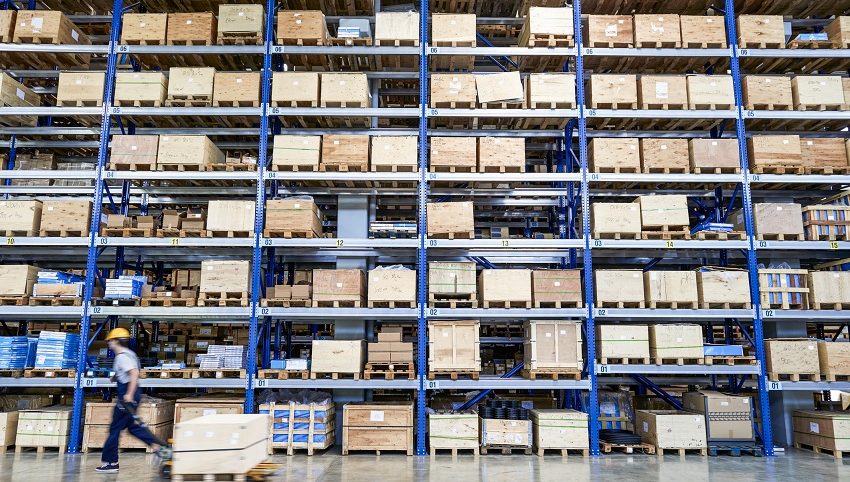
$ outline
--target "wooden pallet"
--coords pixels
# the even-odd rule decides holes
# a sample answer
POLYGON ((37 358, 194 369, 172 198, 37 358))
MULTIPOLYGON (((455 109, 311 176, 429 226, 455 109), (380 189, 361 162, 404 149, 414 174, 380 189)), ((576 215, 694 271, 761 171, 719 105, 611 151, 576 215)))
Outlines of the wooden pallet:
POLYGON ((789 104, 763 104, 755 103, 746 105, 746 110, 756 110, 779 111, 784 111, 793 110, 793 105, 789 104))
POLYGON ((309 239, 322 237, 323 236, 311 230, 307 231, 307 230, 300 231, 285 229, 265 229, 263 232, 263 238, 283 238, 287 239, 298 238, 305 238, 309 239))
POLYGON ((475 239, 474 231, 458 231, 460 232, 438 233, 428 233, 428 238, 435 239, 446 239, 450 240, 459 239, 468 239, 470 240, 475 239))
POLYGON ((388 308, 392 309, 399 308, 416 308, 417 304, 416 301, 374 301, 370 300, 366 302, 368 308, 388 308))
POLYGON ((464 379, 479 380, 480 375, 480 371, 471 371, 457 370, 455 371, 447 370, 428 371, 428 380, 445 379, 447 378, 453 380, 464 379))
POLYGON ((705 365, 723 365, 723 364, 732 366, 737 365, 755 365, 758 363, 755 357, 751 356, 705 356, 705 365))
POLYGON ((700 231, 693 234, 692 237, 699 240, 746 240, 746 233, 738 231, 721 232, 713 231, 700 231))
POLYGON ((31 297, 29 300, 29 306, 82 306, 82 299, 78 297, 58 296, 53 296, 51 297, 31 297))
POLYGON ((850 381, 850 374, 838 374, 827 372, 821 374, 824 379, 829 382, 845 382, 850 381))
POLYGON ((574 37, 570 35, 542 34, 538 34, 530 33, 526 44, 521 46, 536 48, 542 47, 546 48, 565 47, 570 47, 574 46, 574 37))
POLYGON ((354 308, 362 308, 362 300, 312 300, 311 305, 314 308, 326 307, 331 308, 339 308, 343 307, 354 308))
POLYGON ((32 230, 5 230, 5 237, 32 237, 36 236, 36 231, 32 230))
POLYGON ((239 369, 219 368, 217 369, 198 369, 194 370, 196 374, 193 378, 209 379, 213 378, 217 379, 236 378, 245 378, 246 374, 246 369, 239 369))
POLYGON ((730 456, 735 457, 740 457, 744 453, 752 453, 753 456, 758 457, 763 457, 764 455, 762 446, 752 444, 754 445, 709 445, 708 450, 708 456, 717 456, 726 453, 730 456))
POLYGON ((105 237, 122 237, 126 238, 133 237, 142 237, 146 238, 154 236, 156 230, 152 228, 132 228, 126 227, 124 228, 102 228, 101 235, 105 237))
POLYGON ((811 309, 816 310, 843 310, 843 303, 823 303, 811 302, 811 309))
POLYGON ((839 111, 843 109, 845 104, 799 104, 795 106, 795 109, 799 111, 839 111))
POLYGON ((627 308, 638 308, 642 309, 646 307, 646 303, 643 301, 597 301, 595 305, 599 308, 616 308, 620 309, 627 308))
POLYGON ((642 364, 646 365, 650 364, 651 360, 648 356, 647 358, 600 358, 599 363, 603 365, 610 364, 620 364, 624 365, 635 364, 642 364))
POLYGON ((0 369, 0 377, 9 378, 21 378, 24 374, 25 369, 0 369))
POLYGON ((170 307, 174 306, 191 307, 196 306, 197 301, 196 298, 143 298, 141 301, 141 306, 153 306, 170 307))
POLYGON ((509 166, 501 165, 499 166, 484 166, 480 168, 478 172, 487 173, 525 173, 525 166, 509 166))
POLYGON ((167 164, 157 164, 157 171, 170 172, 202 172, 206 170, 206 165, 202 164, 191 163, 183 164, 184 163, 174 164, 171 163, 167 164))
POLYGON ((286 380, 295 379, 307 380, 309 378, 310 374, 309 370, 300 370, 296 371, 276 369, 260 369, 258 372, 258 379, 286 380))
POLYGON ((172 379, 192 379, 197 378, 195 375, 196 373, 194 369, 142 369, 140 372, 140 377, 144 379, 147 378, 172 379))
POLYGON ((695 301, 678 302, 676 301, 649 301, 647 304, 650 309, 697 309, 699 304, 695 301))
POLYGON ((577 455, 580 455, 584 457, 589 457, 589 449, 579 448, 561 448, 539 447, 534 447, 534 452, 537 456, 541 457, 545 456, 547 451, 557 451, 561 457, 568 457, 571 452, 577 455))
POLYGON ((25 370, 24 375, 25 378, 74 378, 76 375, 76 369, 50 369, 32 368, 25 370))
POLYGON ((662 457, 666 454, 664 453, 676 455, 677 454, 682 457, 689 453, 698 454, 702 456, 708 456, 708 448, 664 448, 656 447, 656 454, 658 457, 662 457))
POLYGON ((636 103, 591 103, 591 108, 596 109, 624 110, 637 110, 638 104, 636 103))
POLYGON ((39 237, 60 237, 64 238, 69 237, 88 237, 88 230, 39 230, 39 237))
POLYGON ((217 36, 216 43, 219 45, 263 45, 263 35, 257 32, 219 32, 217 36))
POLYGON ((691 358, 685 357, 655 357, 653 362, 657 365, 676 365, 680 366, 685 365, 704 365, 704 358, 696 357, 691 358))
POLYGON ((641 233, 641 239, 647 240, 651 240, 655 239, 660 240, 686 240, 691 238, 690 230, 688 226, 662 226, 657 229, 647 229, 644 227, 641 233))
POLYGON ((318 372, 310 371, 310 379, 331 379, 335 380, 340 379, 347 379, 360 380, 362 375, 358 372, 359 373, 351 373, 329 372, 318 372))
POLYGON ((841 174, 844 175, 850 173, 850 166, 846 167, 842 166, 805 166, 805 174, 812 174, 835 175, 841 174))
POLYGON ((157 230, 156 235, 159 238, 171 237, 172 238, 197 238, 202 237, 203 231, 202 229, 188 229, 166 228, 161 228, 157 230))
POLYGON ((767 372, 768 380, 773 381, 789 381, 793 382, 806 381, 814 381, 816 382, 821 381, 821 377, 820 373, 779 373, 767 372))
POLYGON ((577 301, 533 301, 534 308, 566 309, 567 308, 583 308, 583 301, 579 300, 577 301))
POLYGON ((249 238, 254 236, 254 231, 222 230, 203 230, 201 237, 210 238, 249 238))
POLYGON ((248 292, 230 291, 225 292, 210 292, 200 293, 197 301, 197 305, 202 307, 211 306, 217 306, 224 307, 228 306, 243 307, 247 307, 250 300, 248 292))
POLYGON ((621 452, 628 454, 636 453, 636 451, 649 455, 656 454, 656 448, 654 445, 646 443, 632 444, 616 444, 603 441, 600 441, 600 449, 602 453, 621 452))
POLYGON ((545 369, 531 370, 525 369, 521 371, 521 376, 526 379, 535 380, 539 378, 556 381, 560 379, 573 380, 581 380, 581 370, 557 369, 545 369))
POLYGON ((595 239, 611 239, 618 240, 623 239, 636 240, 641 239, 641 233, 634 233, 604 232, 600 232, 596 231, 591 235, 595 239))
POLYGON ((695 174, 740 174, 740 167, 694 167, 693 170, 695 174))
POLYGON ((524 301, 520 300, 508 301, 502 301, 484 300, 482 303, 485 309, 495 308, 500 309, 510 309, 514 308, 521 309, 530 309, 532 306, 532 301, 524 301))
POLYGON ((212 96, 177 96, 169 95, 165 102, 165 107, 207 107, 211 106, 212 100, 212 96))
POLYGON ((60 107, 102 107, 102 99, 98 100, 83 100, 77 99, 75 100, 57 100, 56 105, 60 107))
POLYGON ((468 294, 448 295, 429 293, 429 307, 444 308, 478 308, 477 294, 468 294))
POLYGON ((365 380, 378 379, 393 380, 397 378, 406 378, 410 380, 415 379, 416 375, 413 362, 370 362, 366 364, 363 375, 365 380))
POLYGON ((309 299, 292 299, 263 298, 261 301, 261 307, 278 307, 282 308, 303 307, 309 307, 312 305, 312 301, 309 299))
POLYGON ((736 106, 733 104, 715 104, 711 103, 707 104, 697 103, 689 103, 687 107, 691 110, 713 110, 711 111, 720 110, 733 110, 736 106))
POLYGON ((132 163, 122 163, 110 162, 108 165, 108 169, 114 171, 155 171, 156 167, 155 163, 142 163, 138 164, 132 163))
POLYGON ((752 173, 757 174, 805 174, 805 166, 789 165, 760 165, 751 167, 752 173))
MULTIPOLYGON (((230 172, 237 172, 256 171, 256 164, 244 163, 215 163, 207 165, 207 171, 230 172)), ((241 105, 234 105, 234 107, 245 107, 247 106, 241 105)))
POLYGON ((462 455, 467 451, 470 451, 471 455, 476 458, 479 456, 479 447, 465 447, 461 448, 455 447, 435 447, 431 446, 429 450, 430 450, 430 457, 436 457, 440 451, 448 451, 452 458, 456 458, 459 454, 462 455))
POLYGON ((532 455, 532 447, 528 446, 506 445, 482 445, 480 448, 480 455, 488 455, 488 452, 491 451, 496 452, 502 455, 512 455, 516 451, 520 451, 526 455, 532 455))
POLYGON ((598 173, 611 173, 615 174, 630 173, 639 173, 641 168, 637 167, 619 166, 613 167, 599 166, 594 168, 593 172, 598 173))
POLYGON ((61 444, 58 446, 31 446, 15 444, 15 455, 20 454, 26 451, 35 450, 37 454, 45 453, 48 449, 51 451, 56 451, 60 454, 64 454, 66 451, 66 444, 61 444))
POLYGON ((804 241, 804 234, 791 234, 775 233, 777 234, 769 233, 764 233, 762 234, 757 234, 756 236, 757 240, 791 241, 804 241))
POLYGON ((700 304, 700 309, 723 309, 727 310, 732 309, 751 309, 751 303, 749 302, 734 303, 726 302, 704 302, 700 304))
POLYGON ((194 481, 212 482, 219 481, 244 482, 249 480, 256 481, 263 481, 267 479, 281 468, 282 464, 266 463, 260 463, 246 473, 224 474, 171 474, 171 480, 175 482, 194 481))
POLYGON ((451 165, 447 166, 439 165, 432 165, 428 167, 430 172, 457 173, 469 173, 476 172, 476 166, 457 166, 451 165))
POLYGON ((843 458, 843 451, 826 448, 813 445, 795 442, 794 445, 795 448, 800 449, 810 450, 818 454, 823 454, 830 455, 839 460, 843 458))

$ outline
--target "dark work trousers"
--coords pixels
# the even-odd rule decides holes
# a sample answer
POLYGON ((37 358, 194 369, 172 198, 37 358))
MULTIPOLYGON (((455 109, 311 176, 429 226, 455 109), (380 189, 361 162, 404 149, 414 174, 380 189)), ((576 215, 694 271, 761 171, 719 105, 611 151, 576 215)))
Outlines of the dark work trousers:
MULTIPOLYGON (((108 437, 102 451, 102 461, 105 463, 118 463, 118 451, 119 435, 125 428, 128 429, 129 433, 142 441, 149 446, 159 442, 147 428, 133 422, 132 416, 129 412, 120 408, 117 402, 114 408, 108 437)), ((127 392, 128 384, 119 382, 118 381, 117 386, 118 397, 116 402, 121 401, 127 392)), ((141 398, 141 388, 137 387, 134 397, 134 404, 137 408, 141 398)))

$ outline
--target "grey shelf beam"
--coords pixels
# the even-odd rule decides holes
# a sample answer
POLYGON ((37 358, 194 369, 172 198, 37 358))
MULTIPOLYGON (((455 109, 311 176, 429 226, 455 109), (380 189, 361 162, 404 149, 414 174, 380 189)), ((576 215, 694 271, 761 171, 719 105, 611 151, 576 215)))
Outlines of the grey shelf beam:
POLYGON ((430 108, 426 110, 426 117, 430 118, 447 117, 463 117, 508 118, 574 118, 578 116, 578 110, 574 109, 472 109, 430 108))
POLYGON ((89 237, 25 237, 23 236, 19 237, 15 236, 13 237, 5 237, 5 242, 1 246, 8 248, 12 248, 16 246, 43 246, 47 247, 56 246, 68 246, 83 247, 88 246, 89 237))
POLYGON ((752 110, 742 109, 742 114, 745 120, 756 119, 771 119, 794 120, 816 120, 820 121, 829 120, 850 120, 850 111, 772 111, 752 110))
POLYGON ((70 319, 78 321, 83 312, 82 306, 0 306, 0 319, 12 320, 21 319, 34 319, 65 320, 70 319))
POLYGON ((257 316, 267 316, 289 320, 322 320, 326 322, 333 322, 338 319, 355 320, 408 320, 412 323, 417 319, 418 309, 414 308, 311 308, 269 308, 259 307, 257 316))
POLYGON ((262 238, 261 245, 265 247, 276 247, 310 249, 366 250, 383 249, 416 249, 418 241, 414 238, 393 239, 385 238, 292 238, 288 239, 284 238, 262 238))
POLYGON ((837 390, 846 392, 850 390, 850 382, 830 382, 822 381, 818 382, 806 381, 793 382, 789 381, 773 381, 767 380, 766 383, 768 391, 826 391, 837 390))
POLYGON ((597 375, 614 374, 632 374, 651 375, 655 374, 664 375, 760 375, 760 367, 758 364, 752 365, 668 365, 638 364, 632 365, 610 364, 600 364, 596 363, 595 367, 597 375))
POLYGON ((850 185, 850 175, 797 175, 791 174, 787 175, 767 174, 748 174, 749 183, 762 183, 769 184, 773 183, 786 184, 823 184, 846 185, 850 185))
POLYGON ((730 48, 711 49, 691 48, 607 48, 583 47, 582 52, 583 56, 600 57, 659 57, 668 58, 672 57, 676 58, 689 57, 730 57, 732 52, 730 48))
POLYGON ((827 58, 850 58, 850 49, 755 49, 743 48, 737 47, 738 57, 781 58, 810 58, 814 59, 827 58))
MULTIPOLYGON (((384 182, 401 181, 415 183, 419 181, 419 172, 344 172, 332 171, 328 172, 278 171, 265 170, 264 175, 264 180, 270 180, 289 181, 293 180, 312 181, 364 182, 384 182)), ((256 173, 253 178, 256 179, 256 173)))
POLYGON ((220 45, 198 46, 162 45, 128 45, 123 44, 115 46, 118 54, 157 54, 180 55, 257 55, 262 56, 265 51, 264 45, 220 45))
POLYGON ((592 183, 599 182, 632 182, 655 183, 676 183, 713 184, 736 183, 742 182, 742 178, 741 174, 680 174, 626 173, 600 173, 588 172, 587 177, 588 181, 592 183))
POLYGON ((449 47, 429 46, 426 51, 427 55, 432 56, 458 55, 475 56, 503 56, 518 57, 541 56, 575 56, 577 52, 576 48, 553 47, 449 47))
POLYGON ((749 245, 747 240, 662 240, 596 239, 591 240, 593 249, 712 249, 724 249, 728 250, 733 249, 747 249, 749 245))
POLYGON ((552 250, 578 248, 584 248, 584 241, 581 239, 474 239, 470 240, 462 239, 453 239, 455 240, 427 238, 428 249, 490 249, 508 250, 512 253, 516 253, 519 250, 552 250))
POLYGON ((755 315, 754 310, 750 309, 654 309, 628 308, 606 308, 594 307, 594 317, 596 318, 620 320, 621 319, 671 319, 694 320, 719 320, 732 318, 745 319, 753 319, 755 315))
POLYGON ((328 107, 306 107, 302 108, 278 107, 268 107, 268 116, 297 116, 320 117, 383 117, 406 118, 415 118, 419 117, 419 110, 416 108, 350 108, 328 107))
POLYGON ((126 237, 108 237, 98 236, 95 241, 97 245, 102 247, 111 246, 139 246, 162 247, 218 247, 253 248, 253 237, 234 238, 224 237, 207 238, 201 237, 196 238, 184 237, 168 237, 158 238, 148 237, 144 238, 126 237))
POLYGON ((100 54, 107 54, 109 50, 109 45, 76 45, 56 44, 0 43, 0 52, 21 53, 36 53, 34 54, 44 53, 77 54, 81 53, 100 54))
POLYGON ((75 381, 75 377, 51 378, 36 377, 28 378, 24 378, 0 377, 0 387, 29 388, 43 387, 48 388, 67 388, 74 387, 75 381))
POLYGON ((186 180, 209 181, 227 180, 234 181, 256 181, 257 175, 255 171, 148 171, 119 171, 103 169, 103 178, 107 181, 111 179, 120 180, 186 180))
POLYGON ((589 390, 590 386, 589 380, 532 380, 514 377, 510 378, 502 378, 495 376, 481 376, 479 380, 446 380, 442 379, 434 380, 425 380, 425 385, 427 390, 440 390, 444 389, 463 390, 504 389, 531 390, 559 390, 566 389, 589 390))
POLYGON ((91 316, 100 318, 110 316, 119 316, 133 318, 146 318, 162 320, 173 319, 202 319, 217 323, 226 323, 228 319, 232 319, 234 323, 247 323, 250 316, 250 307, 156 307, 150 306, 146 307, 134 306, 94 306, 90 309, 91 316))
POLYGON ((387 389, 416 390, 419 386, 419 381, 415 379, 411 380, 404 379, 388 380, 379 379, 367 380, 339 379, 335 380, 331 379, 312 379, 306 380, 296 379, 282 380, 254 379, 254 388, 273 388, 330 389, 387 389))
POLYGON ((533 308, 529 309, 521 308, 438 308, 428 307, 425 312, 428 319, 451 319, 474 318, 483 320, 510 319, 518 320, 533 319, 558 319, 571 318, 582 319, 587 316, 587 310, 580 308, 533 308))
POLYGON ((793 320, 800 321, 845 321, 850 320, 850 311, 832 310, 789 310, 764 308, 760 311, 764 322, 793 320))
MULTIPOLYGON (((564 182, 581 182, 581 173, 457 173, 429 172, 427 175, 429 181, 434 182, 485 182, 492 183, 518 182, 541 183, 564 182)), ((563 195, 563 191, 557 191, 555 195, 563 195)))
POLYGON ((779 241, 759 240, 755 242, 756 250, 791 250, 800 251, 823 250, 846 250, 850 249, 850 242, 844 241, 779 241))
MULTIPOLYGON (((94 170, 6 170, 0 170, 0 178, 19 179, 54 179, 58 178, 63 179, 96 179, 96 171, 94 170)), ((20 146, 22 142, 17 142, 16 145, 20 146)))
POLYGON ((735 119, 737 115, 736 110, 662 110, 640 109, 633 110, 629 109, 602 109, 586 108, 586 116, 589 118, 628 118, 651 119, 735 119))
POLYGON ((387 55, 414 56, 418 57, 420 53, 420 47, 397 46, 304 46, 276 45, 272 47, 272 54, 313 55, 387 55))

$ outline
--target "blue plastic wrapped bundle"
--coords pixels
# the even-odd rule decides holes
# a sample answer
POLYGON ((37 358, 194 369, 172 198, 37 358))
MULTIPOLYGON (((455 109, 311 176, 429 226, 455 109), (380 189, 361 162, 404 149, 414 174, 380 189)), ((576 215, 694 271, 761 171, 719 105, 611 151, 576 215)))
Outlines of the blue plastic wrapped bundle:
POLYGON ((54 368, 59 369, 76 368, 80 339, 78 334, 58 332, 42 331, 39 336, 39 340, 36 352, 34 368, 54 368))
POLYGON ((52 270, 43 270, 38 273, 37 278, 37 283, 42 284, 70 284, 74 283, 85 282, 85 278, 81 276, 70 273, 52 270))
POLYGON ((38 338, 28 338, 28 347, 26 365, 27 368, 31 368, 34 367, 38 343, 38 338))
POLYGON ((0 369, 13 370, 22 369, 26 367, 28 348, 27 336, 0 336, 0 369))

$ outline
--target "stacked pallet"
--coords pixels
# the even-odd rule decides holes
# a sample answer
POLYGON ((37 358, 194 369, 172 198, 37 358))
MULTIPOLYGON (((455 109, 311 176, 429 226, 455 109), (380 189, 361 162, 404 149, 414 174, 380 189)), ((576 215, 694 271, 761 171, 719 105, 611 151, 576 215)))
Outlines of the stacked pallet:
POLYGON ((68 443, 72 412, 71 407, 58 405, 39 409, 21 410, 18 415, 17 433, 15 439, 16 455, 30 449, 35 449, 39 453, 43 453, 47 449, 57 449, 60 454, 65 453, 68 443))
POLYGON ((335 406, 333 402, 326 400, 319 403, 301 403, 294 401, 275 402, 260 404, 258 414, 268 414, 272 420, 271 441, 272 450, 286 450, 287 455, 294 455, 296 450, 306 450, 309 456, 313 456, 316 450, 323 450, 333 445, 335 437, 335 406))

